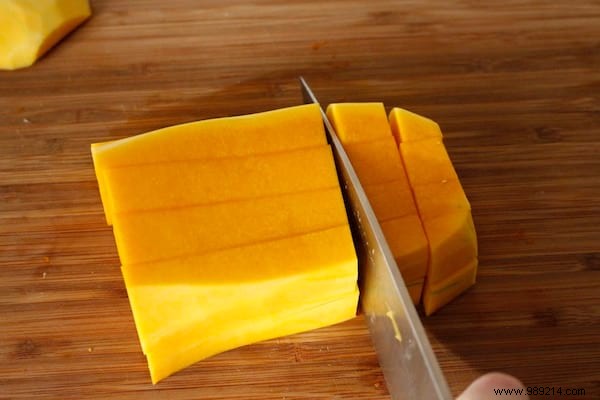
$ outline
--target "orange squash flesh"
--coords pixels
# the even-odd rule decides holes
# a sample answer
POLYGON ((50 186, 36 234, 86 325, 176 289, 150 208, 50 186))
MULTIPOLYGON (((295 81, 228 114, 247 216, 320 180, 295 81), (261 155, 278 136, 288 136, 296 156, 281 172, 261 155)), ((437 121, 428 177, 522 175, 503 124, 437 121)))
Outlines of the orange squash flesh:
POLYGON ((405 179, 390 181, 376 184, 364 185, 363 188, 374 211, 380 222, 386 221, 392 219, 409 215, 417 215, 417 210, 414 201, 413 195, 411 190, 407 188, 407 183, 405 179))
MULTIPOLYGON (((400 152, 407 172, 408 178, 412 186, 424 185, 432 183, 441 184, 451 180, 458 181, 458 177, 453 167, 444 145, 440 139, 425 139, 418 141, 400 143, 400 152)), ((420 200, 417 199, 417 205, 420 200)))
POLYGON ((386 139, 391 136, 390 126, 389 126, 383 103, 342 103, 340 104, 330 104, 327 109, 328 118, 332 124, 341 142, 347 144, 358 142, 366 142, 381 139, 386 139))
POLYGON ((453 300, 475 284, 477 271, 477 260, 475 259, 468 265, 450 277, 445 281, 440 283, 436 286, 427 285, 423 293, 423 306, 426 314, 430 315, 453 300))
POLYGON ((392 109, 389 115, 389 119, 392 132, 398 144, 403 143, 428 139, 435 139, 442 140, 442 133, 440 127, 435 121, 401 108, 396 107, 392 109))
POLYGON ((339 293, 346 293, 355 287, 357 280, 357 262, 348 225, 342 225, 330 229, 196 255, 135 265, 124 265, 122 269, 142 348, 145 353, 162 346, 169 348, 173 347, 190 324, 204 321, 204 331, 215 330, 215 334, 223 331, 222 325, 215 319, 226 318, 236 310, 244 313, 244 319, 250 319, 266 312, 276 312, 279 305, 309 301, 327 300, 339 293), (181 302, 183 292, 187 293, 185 302, 181 302), (282 259, 287 261, 284 269, 281 264, 282 259), (226 296, 228 301, 221 301, 226 296), (169 325, 163 322, 168 319, 169 325))
POLYGON ((92 145, 92 152, 107 221, 112 224, 130 302, 143 351, 146 355, 153 383, 201 359, 245 344, 341 322, 355 316, 358 298, 356 256, 330 148, 326 144, 321 117, 316 104, 246 116, 187 124, 117 141, 92 145))
POLYGON ((363 185, 375 184, 385 182, 403 180, 405 181, 404 187, 409 187, 407 178, 393 138, 390 136, 366 142, 342 143, 359 179, 363 185))
POLYGON ((206 120, 171 126, 142 134, 113 141, 93 144, 91 148, 93 161, 107 223, 112 225, 112 216, 111 203, 107 188, 105 173, 109 168, 152 163, 191 160, 211 160, 232 157, 244 157, 260 154, 266 154, 290 150, 322 146, 327 144, 320 112, 316 104, 291 107, 248 115, 206 120))
POLYGON ((463 211, 471 211, 471 207, 469 202, 459 181, 455 180, 449 180, 439 184, 419 185, 413 185, 414 196, 419 200, 418 206, 419 214, 423 220, 428 220, 445 215, 463 211))
POLYGON ((91 10, 87 0, 1 0, 0 5, 0 69, 14 70, 31 66, 54 45, 91 15, 91 10))
POLYGON ((174 347, 168 348, 163 346, 156 350, 147 354, 148 363, 153 383, 157 382, 175 371, 182 369, 195 362, 231 348, 323 327, 339 323, 352 318, 356 315, 358 299, 358 288, 327 302, 310 305, 303 301, 308 307, 297 311, 283 310, 256 318, 251 321, 239 320, 231 315, 223 321, 222 331, 218 335, 204 336, 204 326, 199 324, 183 332, 187 335, 181 338, 174 347), (186 348, 183 344, 189 344, 186 348))
POLYGON ((344 103, 330 105, 327 109, 327 114, 333 125, 364 188, 404 280, 415 304, 419 302, 428 264, 428 243, 417 211, 407 175, 390 128, 385 110, 381 103, 344 103))
MULTIPOLYGON (((414 285, 415 283, 422 284, 428 267, 428 246, 427 239, 423 230, 419 217, 415 215, 409 215, 400 218, 384 221, 380 225, 386 239, 407 287, 414 285)), ((420 295, 412 297, 416 304, 420 295)))
POLYGON ((199 206, 131 213, 114 214, 114 234, 121 262, 125 265, 161 260, 188 255, 199 254, 221 249, 291 236, 347 224, 347 218, 339 186, 329 189, 253 199, 236 202, 226 202, 205 206, 199 206))
POLYGON ((431 251, 430 256, 429 266, 427 274, 427 281, 433 285, 437 285, 441 281, 452 275, 458 270, 463 268, 477 258, 477 244, 476 235, 471 215, 467 209, 443 215, 433 219, 424 221, 425 230, 431 251))
POLYGON ((270 154, 199 161, 192 160, 133 165, 106 169, 107 189, 114 213, 125 213, 129 212, 211 204, 219 202, 234 201, 335 187, 338 181, 330 147, 326 145, 318 147, 270 154), (140 179, 140 177, 151 177, 151 179, 140 179), (306 174, 309 169, 312 174, 306 174))
MULTIPOLYGON (((128 293, 142 349, 146 355, 153 383, 203 358, 250 343, 341 322, 355 315, 358 297, 356 258, 339 185, 316 104, 241 117, 219 119, 172 127, 131 138, 92 145, 92 152, 106 217, 113 227, 128 293)), ((477 269, 477 241, 469 204, 442 141, 438 124, 405 110, 394 109, 388 118, 381 103, 331 105, 327 111, 365 189, 415 305, 422 299, 427 316, 445 305, 474 283, 477 269)))
POLYGON ((414 195, 419 213, 429 244, 429 261, 426 280, 423 292, 423 304, 426 315, 430 315, 459 295, 475 283, 478 252, 476 234, 471 214, 471 208, 442 141, 442 135, 437 123, 405 110, 394 108, 389 116, 392 130, 399 143, 399 150, 403 160, 414 195))

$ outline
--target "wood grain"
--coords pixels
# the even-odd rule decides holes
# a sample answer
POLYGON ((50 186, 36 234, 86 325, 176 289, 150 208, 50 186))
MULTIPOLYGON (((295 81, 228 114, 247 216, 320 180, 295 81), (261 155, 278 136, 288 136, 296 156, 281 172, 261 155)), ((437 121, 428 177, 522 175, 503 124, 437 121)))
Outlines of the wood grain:
POLYGON ((588 399, 600 398, 600 35, 600 4, 596 1, 499 1, 495 2, 455 1, 202 1, 92 1, 94 17, 30 69, 0 73, 0 399, 383 399, 388 397, 362 317, 342 325, 233 350, 197 364, 152 387, 136 337, 110 228, 105 226, 88 145, 186 121, 267 110, 300 103, 297 75, 304 75, 324 103, 346 101, 380 101, 430 116, 442 124, 448 149, 470 199, 480 242, 480 273, 476 287, 424 323, 455 395, 479 374, 500 369, 520 377, 526 385, 584 388, 588 399))

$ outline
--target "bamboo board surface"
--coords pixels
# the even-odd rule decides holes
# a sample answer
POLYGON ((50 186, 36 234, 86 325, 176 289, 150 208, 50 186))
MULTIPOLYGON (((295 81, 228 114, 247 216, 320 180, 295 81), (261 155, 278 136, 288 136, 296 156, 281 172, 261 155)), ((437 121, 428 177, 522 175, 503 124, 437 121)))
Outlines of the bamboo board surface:
POLYGON ((268 110, 301 103, 297 76, 304 75, 324 104, 345 101, 383 101, 388 107, 401 106, 438 120, 444 132, 446 145, 472 205, 481 253, 477 286, 423 323, 455 395, 479 374, 497 369, 519 376, 526 385, 586 389, 585 398, 600 398, 600 4, 596 1, 506 1, 485 3, 466 1, 203 1, 92 1, 94 17, 30 69, 0 73, 0 399, 384 399, 389 397, 362 317, 337 326, 244 347, 198 363, 153 387, 137 340, 110 228, 105 225, 88 145, 187 121, 268 110))

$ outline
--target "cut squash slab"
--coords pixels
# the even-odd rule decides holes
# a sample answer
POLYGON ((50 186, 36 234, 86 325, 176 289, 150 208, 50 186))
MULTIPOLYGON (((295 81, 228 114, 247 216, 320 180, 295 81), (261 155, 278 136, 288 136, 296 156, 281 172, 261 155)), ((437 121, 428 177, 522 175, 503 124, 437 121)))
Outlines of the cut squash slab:
POLYGON ((327 144, 322 120, 318 105, 311 104, 241 116, 220 118, 177 125, 114 141, 92 144, 91 151, 107 223, 112 225, 112 213, 110 197, 108 191, 106 172, 110 168, 153 163, 192 160, 198 161, 266 154, 298 149, 323 146, 327 144))
POLYGON ((357 281, 357 260, 348 226, 339 226, 331 229, 213 252, 208 254, 135 265, 123 265, 122 270, 142 347, 145 353, 151 348, 156 348, 160 343, 180 335, 184 328, 195 321, 203 320, 205 331, 223 331, 218 319, 237 315, 236 319, 252 319, 253 315, 286 307, 291 302, 301 303, 305 300, 330 299, 334 293, 345 293, 353 289, 357 281), (284 269, 281 264, 282 258, 288 260, 284 269))
POLYGON ((395 141, 382 103, 342 103, 329 105, 327 113, 362 184, 394 258, 402 275, 414 303, 419 303, 428 265, 428 243, 418 214, 409 180, 395 141))
POLYGON ((389 117, 392 132, 398 144, 402 142, 403 143, 431 139, 442 140, 442 133, 440 127, 435 121, 401 108, 396 107, 390 112, 389 117))
POLYGON ((341 322, 355 316, 358 299, 356 256, 331 150, 326 143, 321 117, 316 104, 241 117, 199 122, 165 129, 131 138, 93 145, 92 152, 107 221, 112 224, 123 273, 138 334, 154 383, 199 360, 250 343, 341 322))
POLYGON ((430 315, 444 306, 475 284, 477 271, 478 262, 475 258, 471 263, 467 265, 462 269, 442 282, 435 285, 428 284, 423 293, 423 305, 426 315, 430 315))
MULTIPOLYGON (((444 183, 450 180, 458 181, 458 177, 453 167, 452 163, 441 139, 427 139, 411 142, 400 142, 400 151, 411 186, 422 185, 433 183, 444 183)), ((417 199, 417 205, 419 200, 417 199)))
POLYGON ((154 163, 108 168, 105 173, 107 180, 107 199, 114 214, 192 206, 205 205, 292 193, 311 191, 336 187, 338 183, 331 148, 327 145, 312 148, 244 157, 238 157, 199 161, 193 160, 154 163), (307 169, 313 173, 307 174, 307 169))
POLYGON ((167 259, 188 255, 201 254, 232 247, 278 239, 347 224, 347 218, 340 189, 337 187, 330 189, 281 195, 234 202, 226 202, 205 206, 198 206, 114 215, 114 234, 122 265, 127 265, 167 259))
POLYGON ((406 182, 404 187, 408 188, 408 181, 400 158, 394 140, 391 136, 380 138, 365 142, 342 143, 345 150, 362 185, 367 185, 385 182, 403 180, 406 182))
POLYGON ((417 212, 412 192, 408 187, 406 179, 399 179, 401 180, 390 181, 362 186, 375 214, 380 222, 409 215, 417 215, 417 212))
POLYGON ((297 333, 336 324, 352 318, 356 315, 359 292, 356 286, 353 291, 339 296, 325 303, 307 304, 303 302, 307 306, 296 311, 289 309, 277 313, 265 314, 249 322, 228 318, 219 335, 213 336, 203 336, 203 326, 199 325, 187 331, 188 338, 177 342, 174 347, 160 347, 157 351, 146 354, 153 384, 171 374, 192 364, 197 361, 234 347, 238 347, 256 342, 297 333), (189 343, 189 346, 182 346, 182 343, 189 343))
POLYGON ((415 214, 402 217, 382 222, 381 227, 382 230, 398 266, 403 278, 408 286, 416 282, 422 282, 427 272, 428 264, 428 243, 419 218, 415 214))
POLYGON ((440 216, 466 211, 470 213, 471 207, 469 202, 459 181, 453 180, 446 180, 448 181, 433 184, 419 185, 413 186, 414 195, 418 200, 418 207, 419 213, 423 221, 431 220, 440 216))
POLYGON ((13 70, 30 66, 66 35, 88 18, 91 14, 91 10, 87 0, 1 0, 0 5, 0 69, 13 70))
POLYGON ((438 124, 431 120, 405 110, 394 108, 389 116, 392 131, 399 144, 399 148, 429 245, 429 257, 426 280, 423 296, 423 303, 426 315, 430 315, 459 295, 473 285, 476 278, 478 250, 476 234, 471 213, 471 208, 443 143, 441 131, 438 124))
POLYGON ((450 213, 424 222, 424 226, 431 250, 429 266, 427 273, 427 280, 435 285, 449 276, 468 265, 478 256, 477 241, 473 221, 470 212, 466 210, 450 213))
POLYGON ((474 282, 477 266, 477 241, 469 203, 444 145, 441 129, 435 121, 403 109, 394 108, 387 117, 382 103, 347 103, 329 105, 327 112, 370 201, 413 300, 418 303, 421 292, 417 293, 417 288, 424 288, 424 308, 428 315, 449 302, 474 282), (393 179, 398 179, 394 188, 387 188, 386 184, 393 179), (455 278, 460 272, 468 278, 455 278), (394 210, 394 203, 403 210, 394 210), (411 193, 401 198, 399 193, 411 193))
POLYGON ((347 144, 358 142, 366 142, 381 139, 385 139, 391 136, 390 127, 385 113, 385 109, 383 103, 341 103, 337 104, 330 104, 327 108, 327 115, 333 126, 341 142, 347 144))

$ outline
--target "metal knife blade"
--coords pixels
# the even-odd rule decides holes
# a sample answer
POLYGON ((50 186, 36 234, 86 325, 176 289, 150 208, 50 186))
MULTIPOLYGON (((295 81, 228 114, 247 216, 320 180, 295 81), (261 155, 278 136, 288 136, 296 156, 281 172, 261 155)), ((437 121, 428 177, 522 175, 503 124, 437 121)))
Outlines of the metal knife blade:
MULTIPOLYGON (((342 187, 350 209, 349 215, 350 223, 359 231, 359 237, 355 239, 359 263, 360 304, 366 318, 374 346, 392 399, 397 400, 451 400, 452 396, 400 273, 369 202, 346 153, 324 111, 320 108, 330 144, 332 148, 342 187)), ((304 78, 300 77, 300 82, 305 103, 319 103, 304 78)))

